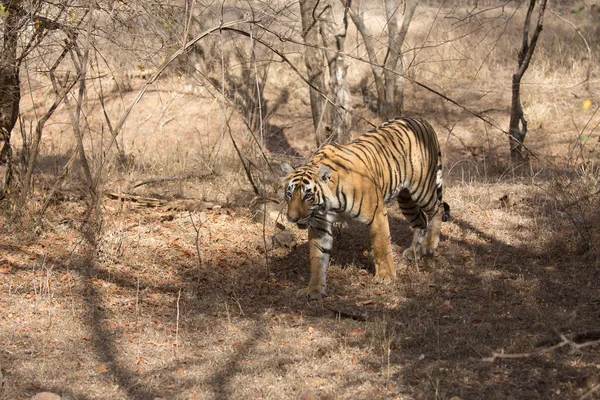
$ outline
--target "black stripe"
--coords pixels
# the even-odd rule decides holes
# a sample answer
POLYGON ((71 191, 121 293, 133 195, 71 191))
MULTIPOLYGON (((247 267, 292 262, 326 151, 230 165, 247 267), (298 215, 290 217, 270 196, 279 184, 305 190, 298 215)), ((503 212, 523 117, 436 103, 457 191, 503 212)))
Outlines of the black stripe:
POLYGON ((327 248, 327 249, 323 247, 319 244, 318 243, 314 243, 315 247, 324 254, 330 254, 331 248, 327 248))

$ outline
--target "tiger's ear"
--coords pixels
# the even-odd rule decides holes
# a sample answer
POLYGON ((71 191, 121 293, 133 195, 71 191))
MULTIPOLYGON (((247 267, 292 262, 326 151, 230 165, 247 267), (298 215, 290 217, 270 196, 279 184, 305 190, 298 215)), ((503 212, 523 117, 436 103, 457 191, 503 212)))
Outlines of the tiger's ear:
POLYGON ((286 174, 290 174, 294 169, 289 163, 285 162, 284 161, 281 165, 281 170, 286 174))
POLYGON ((320 179, 323 181, 328 181, 330 178, 332 174, 332 171, 330 167, 325 165, 323 165, 319 167, 318 174, 319 179, 320 179))

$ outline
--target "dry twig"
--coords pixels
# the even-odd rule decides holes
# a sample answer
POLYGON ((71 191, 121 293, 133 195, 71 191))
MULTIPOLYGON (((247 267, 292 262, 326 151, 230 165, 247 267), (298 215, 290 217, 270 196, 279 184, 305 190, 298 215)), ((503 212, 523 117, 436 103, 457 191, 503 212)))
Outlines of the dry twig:
POLYGON ((337 317, 341 319, 341 318, 352 319, 358 321, 366 321, 366 317, 364 315, 360 314, 355 314, 338 310, 332 307, 325 303, 323 303, 323 307, 335 313, 337 317))
MULTIPOLYGON (((499 359, 514 359, 529 358, 549 352, 569 345, 573 350, 577 350, 594 345, 600 344, 600 339, 581 343, 574 342, 573 335, 570 334, 571 338, 561 333, 560 337, 561 341, 553 346, 544 348, 537 351, 521 353, 500 353, 494 352, 491 357, 483 358, 483 361, 489 362, 493 362, 499 359)), ((600 333, 600 330, 595 332, 600 333)))

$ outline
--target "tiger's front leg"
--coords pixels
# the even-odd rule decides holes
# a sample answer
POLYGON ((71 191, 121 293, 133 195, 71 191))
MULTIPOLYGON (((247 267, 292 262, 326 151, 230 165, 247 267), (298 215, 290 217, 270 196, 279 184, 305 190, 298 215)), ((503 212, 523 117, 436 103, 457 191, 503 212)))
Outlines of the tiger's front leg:
POLYGON ((382 202, 377 209, 376 214, 370 226, 371 245, 374 254, 376 271, 375 275, 376 279, 385 281, 395 279, 396 273, 392 255, 391 240, 387 210, 382 202))
POLYGON ((307 288, 298 290, 297 295, 303 297, 307 297, 311 299, 319 299, 326 294, 326 271, 329 264, 330 254, 333 242, 331 222, 324 227, 314 227, 310 226, 308 231, 309 245, 310 269, 310 280, 307 288))

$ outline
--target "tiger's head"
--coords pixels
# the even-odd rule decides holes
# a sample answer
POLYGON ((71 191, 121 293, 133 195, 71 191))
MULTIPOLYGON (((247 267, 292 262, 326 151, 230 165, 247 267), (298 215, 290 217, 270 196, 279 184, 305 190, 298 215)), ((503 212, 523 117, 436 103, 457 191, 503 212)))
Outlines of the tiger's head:
POLYGON ((312 218, 317 211, 325 207, 326 188, 331 178, 332 172, 331 168, 325 165, 320 165, 310 164, 295 168, 285 162, 281 166, 283 172, 287 174, 284 182, 285 199, 287 203, 287 217, 289 221, 297 224, 299 228, 304 229, 310 224, 312 218))

